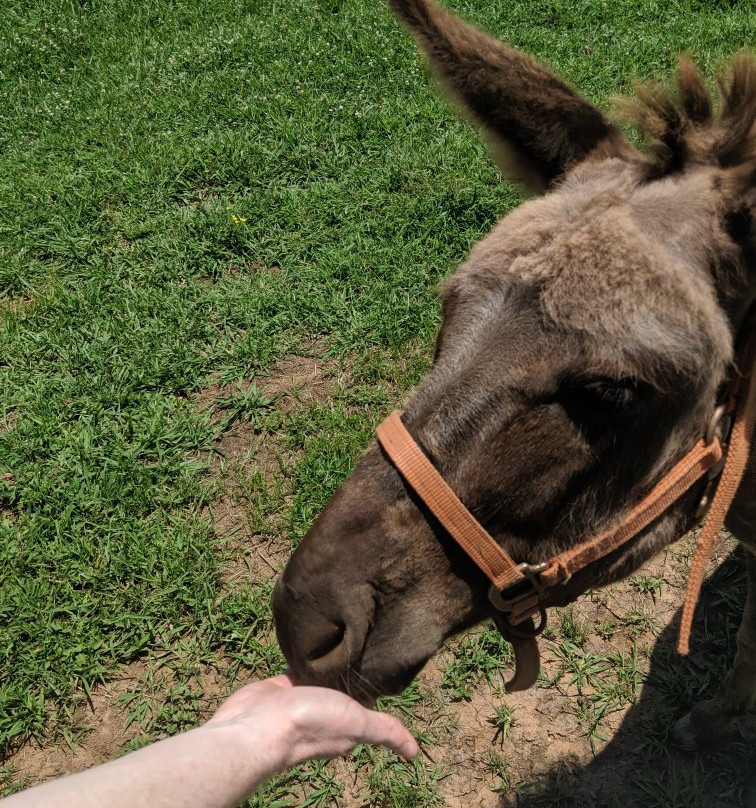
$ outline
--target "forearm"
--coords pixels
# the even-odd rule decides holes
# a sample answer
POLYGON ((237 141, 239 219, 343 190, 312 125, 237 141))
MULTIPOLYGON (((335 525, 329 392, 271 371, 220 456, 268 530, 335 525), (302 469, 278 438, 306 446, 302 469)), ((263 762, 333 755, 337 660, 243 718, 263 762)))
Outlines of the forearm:
POLYGON ((238 805, 272 774, 304 760, 347 754, 359 743, 379 743, 410 759, 419 752, 417 743, 397 719, 366 709, 342 693, 324 688, 296 687, 287 673, 245 686, 227 699, 205 725, 189 732, 161 741, 110 763, 16 794, 3 802, 3 808, 227 808, 238 805))
POLYGON ((287 764, 287 751, 282 733, 261 727, 253 734, 240 732, 237 728, 221 724, 217 726, 206 725, 186 733, 161 741, 101 766, 42 785, 13 796, 3 802, 3 808, 116 808, 133 808, 139 805, 162 808, 230 808, 242 802, 258 785, 287 764))

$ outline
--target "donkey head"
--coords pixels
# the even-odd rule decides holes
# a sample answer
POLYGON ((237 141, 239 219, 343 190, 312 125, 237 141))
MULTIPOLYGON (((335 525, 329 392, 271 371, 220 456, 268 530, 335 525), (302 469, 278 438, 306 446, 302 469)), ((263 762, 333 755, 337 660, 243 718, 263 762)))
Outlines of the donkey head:
MULTIPOLYGON (((717 113, 694 67, 682 61, 676 100, 657 90, 644 90, 635 115, 656 144, 647 156, 634 149, 616 127, 548 70, 521 53, 487 37, 428 0, 392 0, 393 8, 414 34, 443 82, 483 127, 508 173, 541 194, 501 220, 443 288, 443 317, 433 368, 407 405, 404 420, 410 432, 465 505, 515 560, 536 564, 590 537, 619 517, 703 434, 732 353, 733 334, 754 296, 754 213, 756 69, 745 55, 736 60, 729 79, 721 82, 721 102, 717 113)), ((485 579, 407 486, 376 443, 372 445, 298 547, 277 585, 274 600, 279 640, 294 673, 302 682, 343 688, 366 700, 404 687, 448 636, 492 614, 485 579)), ((626 546, 587 568, 550 596, 550 604, 567 603, 586 589, 625 576, 681 531, 694 492, 626 546)))

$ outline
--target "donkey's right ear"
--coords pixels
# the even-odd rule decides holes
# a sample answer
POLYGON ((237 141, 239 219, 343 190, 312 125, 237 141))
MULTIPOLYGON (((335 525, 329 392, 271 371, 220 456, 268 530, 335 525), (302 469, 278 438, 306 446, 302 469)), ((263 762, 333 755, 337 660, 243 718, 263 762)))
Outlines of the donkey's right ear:
POLYGON ((391 7, 418 41, 443 83, 483 127, 492 142, 495 157, 505 175, 533 192, 548 189, 572 167, 591 155, 632 159, 637 154, 619 129, 605 118, 598 109, 581 97, 545 67, 521 52, 486 35, 445 10, 433 0, 389 0, 391 7))

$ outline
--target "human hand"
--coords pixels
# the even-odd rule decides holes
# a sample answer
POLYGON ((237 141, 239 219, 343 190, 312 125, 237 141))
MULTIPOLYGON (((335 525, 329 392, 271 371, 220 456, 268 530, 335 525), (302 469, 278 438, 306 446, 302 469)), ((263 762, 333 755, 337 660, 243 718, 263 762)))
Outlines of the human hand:
POLYGON ((245 686, 226 700, 207 723, 207 727, 224 725, 246 730, 256 738, 260 738, 260 727, 267 728, 269 743, 281 742, 281 748, 276 752, 282 757, 281 766, 290 766, 308 759, 333 757, 347 754, 359 743, 383 744, 408 760, 418 754, 420 748, 407 729, 394 717, 365 708, 346 695, 338 691, 321 687, 297 686, 289 674, 281 675, 245 686))

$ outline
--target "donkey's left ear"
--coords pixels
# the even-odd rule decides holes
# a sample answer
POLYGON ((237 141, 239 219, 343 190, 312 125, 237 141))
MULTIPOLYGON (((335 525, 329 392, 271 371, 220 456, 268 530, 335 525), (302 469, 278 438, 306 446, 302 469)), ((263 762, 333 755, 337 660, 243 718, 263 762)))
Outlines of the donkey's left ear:
POLYGON ((389 0, 391 7, 416 38, 442 81, 482 125, 492 142, 494 154, 504 174, 534 192, 548 189, 571 168, 591 155, 632 159, 637 153, 618 128, 604 117, 599 110, 580 96, 545 67, 521 52, 489 37, 445 10, 433 0, 389 0))

